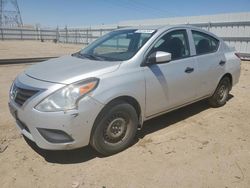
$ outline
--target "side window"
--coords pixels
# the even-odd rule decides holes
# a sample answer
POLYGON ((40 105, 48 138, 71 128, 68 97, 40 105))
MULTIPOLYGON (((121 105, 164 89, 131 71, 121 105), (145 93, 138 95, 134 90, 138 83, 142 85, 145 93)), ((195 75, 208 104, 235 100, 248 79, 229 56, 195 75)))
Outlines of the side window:
POLYGON ((189 46, 188 39, 187 35, 186 30, 175 30, 177 31, 173 31, 166 34, 161 38, 156 43, 151 51, 153 52, 157 51, 161 51, 168 52, 172 54, 172 58, 173 60, 187 57, 190 55, 190 51, 189 46))
POLYGON ((219 45, 219 41, 213 37, 204 33, 196 31, 192 31, 192 33, 196 50, 197 55, 205 54, 208 53, 212 53, 216 51, 217 51, 219 45))

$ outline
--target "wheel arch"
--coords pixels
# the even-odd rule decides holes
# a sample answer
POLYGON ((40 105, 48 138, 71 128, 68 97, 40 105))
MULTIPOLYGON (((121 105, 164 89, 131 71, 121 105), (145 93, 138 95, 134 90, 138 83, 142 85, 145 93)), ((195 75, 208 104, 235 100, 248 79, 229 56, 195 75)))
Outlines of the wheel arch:
POLYGON ((141 107, 139 103, 134 97, 126 95, 122 96, 120 96, 115 98, 108 102, 105 106, 108 106, 116 104, 119 102, 126 102, 133 106, 135 109, 137 113, 139 119, 141 115, 141 107))
POLYGON ((228 77, 230 81, 230 86, 231 84, 230 89, 231 90, 232 89, 233 79, 233 78, 231 73, 227 73, 223 75, 219 81, 226 77, 228 77))
POLYGON ((131 105, 135 108, 138 118, 139 123, 138 128, 141 128, 142 126, 143 121, 142 118, 142 111, 141 106, 138 101, 134 97, 126 95, 122 95, 124 96, 119 96, 112 99, 107 103, 105 105, 101 110, 97 116, 94 122, 91 132, 91 138, 94 130, 97 123, 104 115, 105 110, 108 108, 112 107, 114 105, 118 104, 122 102, 125 102, 131 105))

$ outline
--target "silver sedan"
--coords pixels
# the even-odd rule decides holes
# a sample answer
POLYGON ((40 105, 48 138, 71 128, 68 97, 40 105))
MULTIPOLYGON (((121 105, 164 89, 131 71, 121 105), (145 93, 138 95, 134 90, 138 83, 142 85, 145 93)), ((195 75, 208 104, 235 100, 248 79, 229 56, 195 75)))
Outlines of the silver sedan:
POLYGON ((240 60, 234 50, 230 48, 219 38, 213 34, 198 28, 184 25, 180 26, 131 28, 121 29, 108 33, 77 53, 43 62, 32 66, 26 70, 15 79, 10 90, 9 107, 18 127, 23 135, 36 143, 40 148, 52 150, 72 149, 82 147, 91 144, 96 150, 104 155, 109 155, 122 151, 131 145, 138 129, 142 127, 144 121, 157 116, 203 99, 207 99, 212 107, 220 107, 226 103, 231 88, 238 82, 240 74, 240 60))

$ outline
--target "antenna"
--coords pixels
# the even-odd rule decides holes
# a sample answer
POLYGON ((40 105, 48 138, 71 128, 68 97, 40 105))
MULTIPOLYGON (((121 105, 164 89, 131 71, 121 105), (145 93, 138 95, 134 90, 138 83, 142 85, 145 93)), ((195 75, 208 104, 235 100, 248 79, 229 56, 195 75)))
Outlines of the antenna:
POLYGON ((21 15, 17 1, 18 0, 0 0, 0 26, 4 26, 13 27, 19 26, 17 27, 23 26, 23 24, 22 20, 21 15))

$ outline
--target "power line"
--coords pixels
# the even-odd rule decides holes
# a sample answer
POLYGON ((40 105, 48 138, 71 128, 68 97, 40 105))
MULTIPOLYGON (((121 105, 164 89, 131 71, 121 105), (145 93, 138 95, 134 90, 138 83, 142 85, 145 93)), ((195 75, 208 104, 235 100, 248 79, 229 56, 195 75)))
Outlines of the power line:
POLYGON ((142 6, 142 5, 137 3, 133 1, 127 0, 129 1, 126 1, 127 6, 128 4, 132 6, 133 7, 135 7, 140 10, 147 13, 147 15, 154 15, 158 17, 161 17, 162 15, 163 14, 158 11, 155 11, 154 8, 152 12, 152 7, 150 7, 142 6), (151 9, 149 13, 147 10, 149 9, 151 9))
POLYGON ((142 2, 142 1, 139 2, 135 0, 129 0, 126 2, 130 3, 134 4, 134 5, 142 7, 148 9, 150 9, 158 13, 162 16, 166 16, 166 13, 170 13, 172 17, 173 16, 178 16, 177 14, 172 11, 162 9, 154 7, 153 7, 150 5, 145 3, 145 1, 142 2))
MULTIPOLYGON (((119 1, 116 1, 106 0, 106 2, 109 1, 110 3, 110 5, 115 6, 120 8, 124 8, 134 13, 141 13, 145 15, 149 15, 149 13, 144 10, 140 7, 133 5, 135 4, 123 3, 119 1)), ((154 12, 150 12, 150 14, 155 16, 159 17, 159 14, 154 12)))
POLYGON ((162 13, 158 12, 160 11, 157 11, 151 7, 145 6, 144 4, 138 3, 135 1, 129 0, 125 2, 128 3, 132 6, 137 7, 138 7, 143 10, 145 11, 149 9, 150 9, 150 12, 146 12, 149 14, 157 14, 158 16, 162 16, 162 13))

